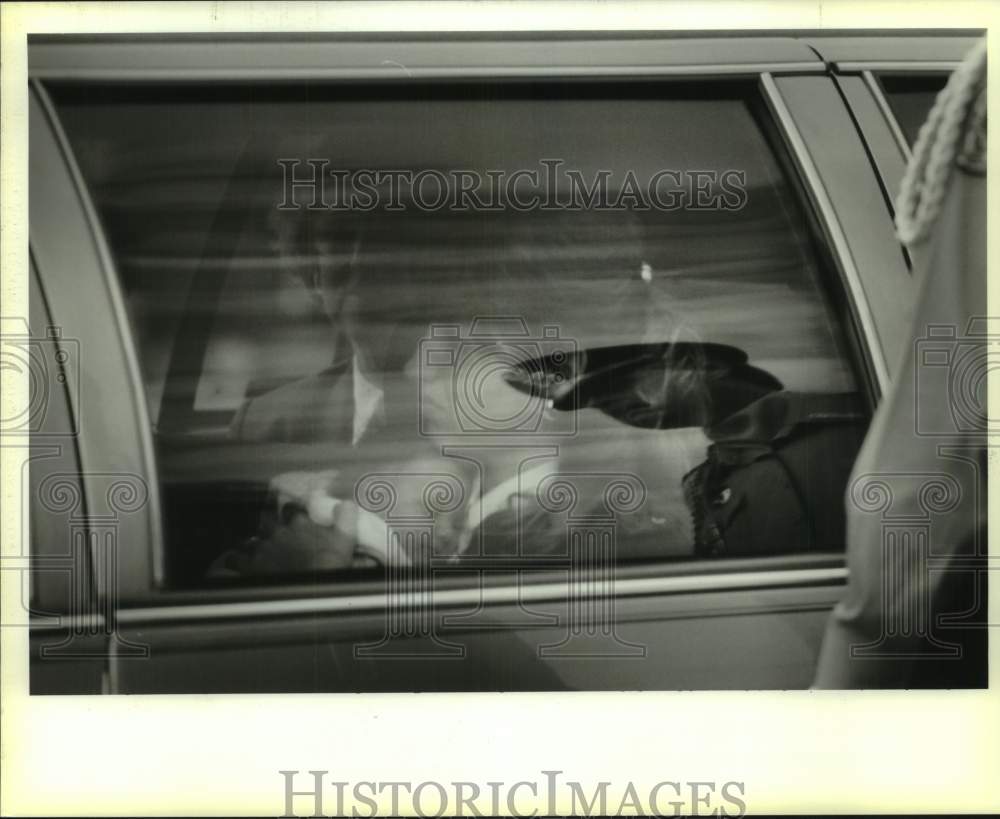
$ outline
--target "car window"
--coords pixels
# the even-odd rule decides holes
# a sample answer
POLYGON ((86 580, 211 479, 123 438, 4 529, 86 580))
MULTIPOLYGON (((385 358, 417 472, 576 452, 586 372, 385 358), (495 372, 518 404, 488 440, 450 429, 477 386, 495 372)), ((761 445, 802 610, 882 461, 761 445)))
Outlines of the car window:
POLYGON ((915 144, 920 128, 926 120, 939 92, 943 89, 948 79, 948 74, 907 75, 881 74, 879 79, 890 108, 907 142, 911 147, 915 144))
POLYGON ((335 582, 426 559, 460 564, 474 558, 506 565, 554 565, 580 543, 614 562, 736 557, 842 549, 842 494, 867 418, 835 297, 795 191, 763 126, 753 85, 471 83, 458 86, 218 85, 71 85, 50 90, 108 237, 136 336, 157 448, 166 531, 166 575, 175 587, 324 576, 335 582))

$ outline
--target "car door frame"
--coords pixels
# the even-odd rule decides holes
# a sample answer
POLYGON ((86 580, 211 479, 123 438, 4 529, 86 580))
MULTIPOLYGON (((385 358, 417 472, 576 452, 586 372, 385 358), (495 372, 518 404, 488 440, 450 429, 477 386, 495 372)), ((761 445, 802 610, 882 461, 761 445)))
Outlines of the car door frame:
POLYGON ((893 47, 887 55, 881 40, 866 37, 830 36, 803 38, 805 42, 826 61, 848 103, 871 153, 873 162, 883 181, 891 208, 912 151, 892 111, 878 76, 882 73, 897 75, 925 75, 946 76, 956 69, 984 32, 978 33, 963 30, 934 36, 899 36, 892 39, 893 47))

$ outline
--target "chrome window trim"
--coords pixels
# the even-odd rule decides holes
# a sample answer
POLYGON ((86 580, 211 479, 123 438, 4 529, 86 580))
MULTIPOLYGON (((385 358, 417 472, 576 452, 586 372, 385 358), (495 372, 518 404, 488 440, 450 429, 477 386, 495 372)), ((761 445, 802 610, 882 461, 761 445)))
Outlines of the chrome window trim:
POLYGON ((59 632, 73 631, 75 633, 82 633, 98 635, 105 632, 106 619, 103 615, 89 613, 83 614, 46 615, 33 615, 28 619, 31 635, 59 632))
POLYGON ((234 33, 205 36, 169 35, 165 37, 118 35, 104 37, 42 36, 29 40, 28 71, 30 78, 76 81, 189 80, 387 80, 441 78, 655 77, 728 74, 756 75, 765 70, 777 72, 823 72, 827 68, 810 47, 783 33, 759 37, 725 38, 709 31, 682 38, 670 32, 651 31, 640 33, 576 32, 571 36, 545 32, 538 36, 484 32, 473 38, 455 32, 428 37, 406 32, 389 37, 375 33, 282 34, 273 36, 234 33))
MULTIPOLYGON (((128 380, 132 385, 131 396, 126 397, 137 417, 140 443, 139 455, 149 491, 147 503, 149 526, 152 582, 157 586, 163 585, 163 519, 160 498, 159 474, 145 389, 131 326, 113 257, 106 241, 101 223, 87 186, 52 101, 43 85, 38 80, 30 80, 31 90, 38 101, 73 183, 85 221, 94 242, 103 279, 112 308, 112 318, 126 362, 128 380)), ((40 279, 46 274, 43 270, 39 270, 40 279)))
POLYGON ((912 156, 912 150, 907 141, 890 106, 881 86, 877 80, 872 70, 864 70, 861 75, 864 83, 870 92, 886 121, 893 136, 903 155, 904 159, 908 164, 912 156))
POLYGON ((788 142, 795 160, 803 175, 806 186, 815 198, 818 214, 829 234, 835 256, 841 269, 851 305, 870 356, 873 374, 880 394, 884 395, 888 388, 890 379, 884 351, 880 342, 875 323, 850 246, 824 184, 802 136, 771 74, 764 72, 761 76, 761 85, 765 98, 788 142))
POLYGON ((561 66, 541 68, 532 66, 450 67, 424 67, 410 68, 399 65, 383 68, 333 68, 277 69, 267 68, 213 69, 198 68, 178 69, 37 69, 31 72, 32 79, 42 81, 103 82, 135 82, 150 81, 205 82, 269 80, 281 82, 304 81, 367 81, 413 79, 523 79, 527 80, 571 78, 633 79, 702 76, 754 77, 763 72, 787 74, 822 73, 822 63, 800 62, 780 63, 684 64, 665 66, 629 65, 619 66, 561 66))
MULTIPOLYGON (((339 613, 375 613, 385 611, 390 606, 427 603, 427 597, 415 602, 412 594, 404 594, 398 600, 376 593, 354 596, 346 595, 316 598, 305 598, 145 607, 120 609, 116 616, 121 625, 133 626, 141 624, 248 619, 252 618, 339 613)), ((846 582, 848 570, 846 566, 795 570, 737 572, 722 574, 631 578, 615 580, 615 598, 707 592, 720 592, 746 589, 841 584, 846 582)), ((473 587, 431 591, 429 602, 435 607, 476 607, 491 605, 564 601, 568 592, 568 583, 551 582, 532 585, 505 585, 493 587, 473 587)))

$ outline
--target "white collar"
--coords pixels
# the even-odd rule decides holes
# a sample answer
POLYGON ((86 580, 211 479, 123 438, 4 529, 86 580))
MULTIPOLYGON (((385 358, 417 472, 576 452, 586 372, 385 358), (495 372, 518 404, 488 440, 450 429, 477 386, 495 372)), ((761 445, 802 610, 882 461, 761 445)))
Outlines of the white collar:
POLYGON ((356 353, 353 358, 352 374, 354 406, 352 444, 356 446, 373 422, 385 423, 384 390, 365 376, 360 367, 356 353))

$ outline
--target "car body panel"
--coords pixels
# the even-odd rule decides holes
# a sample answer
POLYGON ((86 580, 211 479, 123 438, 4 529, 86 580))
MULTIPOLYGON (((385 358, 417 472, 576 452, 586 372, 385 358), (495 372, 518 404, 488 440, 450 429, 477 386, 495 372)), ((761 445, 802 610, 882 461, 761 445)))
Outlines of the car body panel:
POLYGON ((507 39, 471 38, 454 35, 417 39, 381 38, 370 35, 282 36, 255 38, 251 49, 242 36, 174 39, 161 37, 120 39, 82 38, 66 39, 32 38, 28 74, 39 79, 63 79, 72 81, 162 79, 207 80, 264 78, 282 80, 325 79, 364 80, 457 77, 644 76, 723 73, 755 74, 762 70, 821 71, 824 66, 809 47, 790 38, 773 37, 741 40, 720 38, 600 37, 577 34, 571 37, 513 36, 507 39))
MULTIPOLYGON (((885 197, 867 158, 866 149, 832 80, 821 77, 778 78, 773 81, 806 147, 808 158, 800 154, 799 162, 810 162, 819 178, 809 189, 811 195, 820 197, 818 204, 822 213, 828 214, 830 208, 848 246, 846 254, 856 271, 864 297, 857 296, 856 310, 866 309, 869 314, 865 331, 876 335, 877 340, 865 339, 881 357, 881 366, 888 369, 900 359, 912 306, 912 288, 901 246, 896 239, 891 215, 885 205, 885 197), (829 204, 821 204, 825 194, 829 204)), ((854 296, 852 282, 846 278, 847 291, 854 296)))
POLYGON ((827 580, 811 586, 765 587, 748 589, 618 597, 615 602, 614 639, 572 641, 565 600, 531 603, 530 612, 514 602, 438 608, 445 624, 433 638, 397 636, 387 640, 384 602, 366 612, 312 610, 268 613, 255 605, 252 629, 238 608, 221 620, 222 609, 167 612, 123 611, 120 628, 128 640, 150 646, 150 660, 113 662, 117 691, 155 693, 175 690, 240 691, 554 690, 590 690, 718 688, 770 689, 807 687, 829 608, 839 595, 838 570, 826 572, 827 580), (367 657, 362 647, 385 641, 367 657))
POLYGON ((841 75, 837 77, 837 83, 847 103, 853 112, 859 131, 871 154, 890 213, 894 213, 894 199, 903 177, 909 152, 893 124, 891 114, 876 95, 881 91, 872 85, 873 77, 869 71, 862 75, 841 75))
POLYGON ((883 68, 913 72, 951 70, 956 67, 976 43, 977 37, 971 32, 961 32, 938 34, 931 36, 895 32, 891 37, 876 36, 811 35, 800 38, 800 42, 811 47, 823 59, 839 71, 855 71, 865 69, 883 68))
MULTIPOLYGON (((873 166, 869 152, 890 156, 889 129, 853 77, 834 79, 814 50, 831 62, 858 60, 869 52, 845 39, 744 38, 529 38, 510 42, 474 37, 401 41, 358 36, 339 38, 254 38, 186 39, 32 38, 28 69, 34 81, 31 99, 31 242, 55 321, 100 365, 99 383, 85 361, 75 423, 87 423, 79 447, 87 503, 106 502, 108 474, 134 476, 148 492, 149 501, 117 516, 117 561, 97 579, 116 637, 108 639, 106 689, 114 692, 790 688, 809 686, 826 617, 844 587, 843 556, 742 561, 706 570, 694 562, 631 566, 615 579, 614 618, 617 637, 608 657, 539 656, 539 645, 557 646, 566 636, 566 601, 533 581, 500 577, 489 592, 477 587, 435 593, 436 612, 451 622, 441 640, 466 647, 464 659, 455 656, 364 659, 353 648, 385 634, 388 598, 379 583, 173 590, 164 586, 158 478, 143 389, 122 294, 93 208, 43 86, 46 79, 95 80, 331 79, 358 80, 556 76, 756 77, 774 116, 773 128, 786 145, 814 217, 824 234, 851 308, 853 337, 868 363, 873 399, 901 354, 912 289, 904 254, 894 236, 888 195, 900 163, 873 166), (146 654, 117 650, 121 645, 144 647, 146 654)), ((65 691, 51 674, 32 671, 37 690, 65 691)), ((429 641, 406 637, 402 654, 425 654, 429 641)), ((940 41, 926 53, 934 57, 957 52, 958 44, 940 41)), ((914 52, 901 45, 886 54, 894 61, 914 52)), ((78 690, 93 690, 96 678, 91 669, 78 690)))
MULTIPOLYGON (((143 544, 117 550, 115 564, 116 587, 127 588, 132 577, 145 577, 150 563, 144 548, 160 551, 159 495, 156 486, 156 465, 144 394, 130 328, 112 260, 70 150, 41 88, 36 85, 30 97, 29 213, 32 254, 39 271, 53 319, 65 338, 74 340, 88 361, 68 361, 70 382, 80 387, 70 399, 76 429, 86 428, 86 433, 76 437, 89 517, 116 516, 116 534, 122 544, 143 544), (143 502, 120 504, 123 498, 108 493, 119 478, 130 483, 143 502)), ((95 575, 99 594, 107 578, 95 575)))

